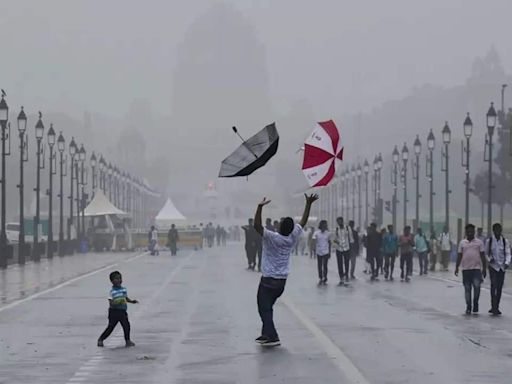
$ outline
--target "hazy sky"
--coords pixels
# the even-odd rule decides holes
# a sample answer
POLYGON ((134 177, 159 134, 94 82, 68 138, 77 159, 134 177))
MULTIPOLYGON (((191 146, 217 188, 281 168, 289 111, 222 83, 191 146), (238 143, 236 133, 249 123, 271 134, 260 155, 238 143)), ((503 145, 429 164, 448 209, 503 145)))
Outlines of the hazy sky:
MULTIPOLYGON (((350 1, 346 0, 226 0, 237 7, 252 25, 265 48, 273 103, 278 110, 285 111, 293 100, 306 99, 312 102, 318 115, 327 116, 368 110, 386 100, 403 97, 414 86, 429 82, 448 86, 464 82, 475 56, 484 54, 493 43, 501 55, 506 69, 512 65, 510 42, 512 4, 511 0, 431 0, 425 1, 397 0, 350 1)), ((43 0, 1 1, 0 8, 0 25, 2 36, 0 52, 0 85, 8 92, 10 105, 15 111, 22 102, 28 110, 50 110, 67 112, 77 117, 86 109, 114 116, 124 115, 133 97, 148 98, 157 114, 169 114, 171 110, 172 79, 178 47, 189 25, 217 1, 211 0, 43 0)))

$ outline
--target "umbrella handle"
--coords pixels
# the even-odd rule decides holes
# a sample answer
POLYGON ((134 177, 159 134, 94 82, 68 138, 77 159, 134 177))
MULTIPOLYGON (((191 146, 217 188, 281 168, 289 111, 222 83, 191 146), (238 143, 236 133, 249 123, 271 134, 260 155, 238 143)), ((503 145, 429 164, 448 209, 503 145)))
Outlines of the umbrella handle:
POLYGON ((250 152, 254 155, 257 160, 258 158, 258 157, 250 148, 247 144, 245 140, 243 138, 239 133, 236 127, 234 126, 233 125, 232 129, 236 135, 240 138, 242 142, 250 152))

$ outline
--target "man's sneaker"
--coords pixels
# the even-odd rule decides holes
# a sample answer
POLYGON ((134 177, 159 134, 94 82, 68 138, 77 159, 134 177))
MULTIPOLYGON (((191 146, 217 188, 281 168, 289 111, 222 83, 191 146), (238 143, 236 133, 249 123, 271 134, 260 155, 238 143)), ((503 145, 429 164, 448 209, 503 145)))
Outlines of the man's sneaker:
POLYGON ((389 278, 390 281, 393 281, 394 279, 391 275, 389 278))
POLYGON ((496 309, 495 314, 496 315, 502 315, 502 312, 498 309, 496 309))
POLYGON ((276 339, 268 339, 261 343, 260 344, 261 346, 266 347, 273 347, 281 345, 280 342, 279 338, 274 338, 276 339))
POLYGON ((406 282, 410 282, 410 277, 408 276, 406 276, 405 280, 406 282))
POLYGON ((473 306, 473 313, 478 313, 479 311, 479 309, 478 305, 479 304, 473 306))
POLYGON ((324 282, 321 278, 321 280, 319 280, 318 284, 319 286, 324 284, 324 282))
POLYGON ((99 339, 97 342, 97 346, 100 347, 104 347, 104 345, 103 340, 99 339))
POLYGON ((345 286, 345 285, 344 281, 340 281, 338 284, 338 286, 345 286))
POLYGON ((261 344, 267 341, 269 337, 262 335, 254 340, 258 343, 261 344))
POLYGON ((127 340, 125 346, 128 347, 134 347, 135 345, 135 343, 130 340, 127 340))
POLYGON ((465 314, 466 312, 466 315, 470 315, 471 313, 471 309, 472 311, 471 306, 467 306, 466 310, 465 314))
POLYGON ((323 282, 324 285, 327 284, 328 279, 326 277, 325 279, 324 277, 323 282))
POLYGON ((492 308, 487 312, 490 314, 495 314, 495 310, 496 309, 492 308))

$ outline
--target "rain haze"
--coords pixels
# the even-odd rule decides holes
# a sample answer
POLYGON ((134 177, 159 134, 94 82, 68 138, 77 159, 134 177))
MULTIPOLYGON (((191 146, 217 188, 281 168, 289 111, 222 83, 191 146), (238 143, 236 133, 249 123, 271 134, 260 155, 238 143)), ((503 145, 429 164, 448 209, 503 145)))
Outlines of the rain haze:
MULTIPOLYGON (((508 271, 512 233, 512 108, 511 2, 504 0, 355 1, 341 0, 154 0, 145 2, 128 0, 17 0, 0 4, 0 85, 10 112, 2 121, 3 162, 0 254, 0 383, 114 382, 108 364, 115 364, 125 382, 215 383, 325 382, 330 383, 416 383, 509 382, 511 349, 512 277, 508 271), (141 299, 130 317, 137 348, 120 351, 115 347, 131 340, 117 330, 98 353, 95 341, 106 322, 104 298, 110 289, 109 273, 119 268, 132 295, 141 299), (277 272, 271 255, 292 238, 290 270, 277 272), (468 263, 465 249, 474 246, 466 224, 475 224, 481 246, 468 263), (272 225, 247 224, 259 206, 272 225), (308 228, 301 234, 285 228, 288 215, 308 228), (270 323, 273 304, 282 293, 289 272, 289 282, 274 311, 281 341, 270 323), (260 344, 278 348, 267 354, 253 344, 262 323, 260 344), (22 106, 26 117, 26 133, 20 127, 22 106), (413 231, 409 250, 406 225, 413 231), (74 309, 73 296, 84 304, 74 309), (504 229, 497 236, 493 223, 504 229), (57 308, 67 308, 59 318, 57 308)), ((108 317, 125 324, 126 309, 115 307, 112 291, 108 317)))

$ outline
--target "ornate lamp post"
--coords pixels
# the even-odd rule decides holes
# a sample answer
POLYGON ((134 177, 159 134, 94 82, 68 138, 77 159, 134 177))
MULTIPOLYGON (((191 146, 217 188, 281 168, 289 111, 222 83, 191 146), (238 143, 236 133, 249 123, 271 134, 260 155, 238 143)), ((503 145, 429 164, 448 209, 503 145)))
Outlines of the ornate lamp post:
POLYGON ((473 123, 468 112, 464 121, 463 126, 464 135, 466 138, 466 144, 463 140, 461 144, 462 150, 462 165, 465 169, 465 224, 467 225, 469 222, 469 203, 470 181, 470 156, 471 152, 470 147, 470 139, 472 135, 473 127, 473 123))
POLYGON ((429 134, 427 138, 427 143, 428 153, 426 156, 426 174, 429 181, 429 187, 430 185, 429 192, 429 225, 431 234, 434 230, 433 211, 433 199, 434 195, 433 182, 433 161, 434 163, 433 153, 435 146, 435 138, 432 129, 431 129, 429 134))
POLYGON ((41 166, 41 156, 44 155, 41 145, 42 140, 44 132, 44 126, 42 120, 42 115, 39 111, 39 117, 38 121, 35 126, 37 146, 37 163, 36 182, 36 186, 35 190, 36 194, 36 215, 34 221, 34 227, 33 254, 33 258, 36 262, 40 261, 39 242, 39 235, 40 213, 40 173, 41 169, 44 169, 44 162, 41 166))
POLYGON ((413 144, 415 156, 415 162, 413 168, 413 178, 416 182, 416 189, 415 220, 415 230, 420 227, 419 208, 420 193, 419 190, 419 180, 420 158, 422 147, 421 142, 418 134, 413 144))
POLYGON ((109 201, 112 202, 112 177, 113 169, 111 164, 109 163, 107 168, 108 180, 108 189, 109 201))
POLYGON ((101 156, 99 162, 99 172, 100 170, 99 177, 99 188, 102 190, 103 194, 106 194, 105 175, 106 168, 106 164, 104 159, 103 156, 101 156))
POLYGON ((352 220, 355 220, 356 216, 356 203, 355 199, 356 191, 356 170, 355 165, 352 165, 350 173, 352 184, 352 220))
POLYGON ((361 192, 362 194, 361 187, 361 183, 362 169, 360 164, 358 164, 356 171, 358 187, 358 220, 357 225, 360 226, 362 221, 362 201, 361 192))
POLYGON ((18 244, 19 242, 18 251, 18 263, 22 265, 25 264, 25 240, 24 207, 24 164, 28 159, 28 147, 26 134, 27 118, 22 106, 17 119, 17 123, 20 141, 20 180, 18 185, 19 191, 19 202, 20 226, 18 244))
POLYGON ((409 151, 405 142, 402 149, 402 154, 403 166, 402 170, 403 180, 403 188, 404 196, 403 194, 404 200, 403 205, 404 209, 403 226, 405 227, 407 224, 407 205, 408 201, 407 192, 407 167, 409 156, 409 151))
POLYGON ((0 102, 0 121, 1 129, 2 151, 2 160, 1 191, 2 195, 1 200, 1 222, 0 245, 0 268, 7 268, 7 253, 5 250, 7 246, 6 223, 6 158, 9 154, 6 148, 6 140, 9 139, 8 128, 8 113, 9 111, 8 106, 4 98, 5 94, 2 89, 2 96, 0 102))
POLYGON ((490 236, 492 233, 492 200, 493 178, 492 174, 493 156, 493 137, 496 124, 497 115, 492 102, 486 116, 487 128, 486 142, 488 149, 488 156, 486 160, 488 163, 488 200, 487 225, 487 236, 490 236))
POLYGON ((451 131, 446 121, 442 131, 442 137, 444 146, 444 150, 442 153, 442 157, 444 161, 443 168, 442 166, 442 171, 445 172, 445 224, 448 229, 450 228, 449 207, 449 196, 450 192, 449 183, 449 145, 451 141, 451 131))
MULTIPOLYGON (((78 149, 73 136, 69 145, 70 163, 70 170, 71 174, 70 181, 70 197, 69 195, 70 203, 70 212, 68 222, 68 241, 71 241, 72 237, 71 234, 74 221, 74 215, 73 211, 74 201, 74 182, 78 175, 75 174, 75 157, 77 154, 78 149)), ((70 245, 70 250, 72 249, 70 245)))
POLYGON ((368 215, 369 203, 368 199, 369 181, 369 164, 366 158, 363 166, 365 177, 365 228, 364 226, 365 230, 369 225, 368 220, 368 215))
POLYGON ((84 213, 85 205, 84 207, 85 197, 85 187, 86 183, 85 178, 85 170, 86 152, 82 143, 81 147, 78 153, 79 157, 80 167, 80 173, 81 177, 77 184, 81 186, 81 193, 78 193, 78 185, 77 186, 77 198, 78 220, 79 224, 81 218, 81 222, 79 234, 80 243, 84 239, 85 235, 85 218, 84 213))
POLYGON ((392 208, 392 222, 393 226, 398 234, 397 221, 397 195, 398 173, 398 164, 400 155, 397 146, 395 146, 392 155, 393 167, 391 181, 393 187, 392 208))
POLYGON ((96 173, 97 159, 95 153, 93 152, 91 156, 90 160, 92 175, 92 196, 94 197, 95 192, 97 185, 96 177, 96 173))
POLYGON ((64 213, 63 188, 65 164, 64 162, 65 140, 61 131, 57 140, 57 149, 60 155, 60 162, 59 160, 60 168, 59 176, 60 178, 59 205, 59 216, 60 214, 59 223, 59 256, 64 256, 64 213))
POLYGON ((55 158, 54 149, 56 134, 51 123, 47 135, 47 141, 49 148, 49 188, 47 192, 49 200, 48 217, 48 231, 47 254, 47 258, 49 259, 53 257, 53 250, 54 246, 53 241, 53 175, 57 172, 54 172, 54 162, 55 158))

